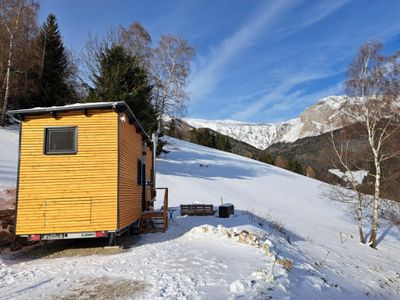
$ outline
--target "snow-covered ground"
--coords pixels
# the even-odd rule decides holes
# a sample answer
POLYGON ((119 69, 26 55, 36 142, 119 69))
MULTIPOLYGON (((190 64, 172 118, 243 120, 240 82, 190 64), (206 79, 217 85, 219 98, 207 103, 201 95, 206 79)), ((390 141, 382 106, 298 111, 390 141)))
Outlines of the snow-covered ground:
POLYGON ((251 211, 281 226, 291 243, 282 243, 271 235, 271 240, 284 257, 288 257, 294 261, 294 267, 289 275, 290 283, 288 287, 290 298, 301 299, 311 299, 332 298, 337 299, 388 298, 395 299, 400 297, 400 227, 381 224, 379 250, 374 250, 358 242, 356 223, 351 212, 345 204, 324 199, 324 193, 330 189, 329 185, 288 171, 235 155, 169 138, 171 144, 166 158, 158 161, 158 179, 160 184, 171 187, 170 196, 173 204, 197 202, 219 204, 222 198, 224 202, 231 202, 239 209, 251 211))
POLYGON ((266 299, 270 298, 290 299, 398 299, 400 295, 400 233, 398 227, 383 225, 378 250, 374 250, 358 242, 355 222, 345 204, 330 201, 322 196, 330 185, 243 157, 169 138, 168 154, 157 160, 157 185, 169 187, 170 206, 176 207, 175 220, 166 233, 149 234, 127 240, 127 251, 118 254, 48 258, 25 258, 9 254, 0 256, 0 299, 31 299, 76 298, 83 295, 99 298, 99 291, 110 285, 121 298, 158 299, 266 299), (236 215, 227 219, 212 217, 180 217, 177 208, 181 203, 210 203, 218 205, 222 202, 235 204, 236 215), (252 245, 239 242, 234 233, 242 230, 258 234, 259 244, 252 245), (279 259, 290 259, 294 264, 290 272, 275 261, 279 259), (265 244, 269 246, 269 251, 265 252, 265 244), (132 288, 127 289, 125 283, 132 288))

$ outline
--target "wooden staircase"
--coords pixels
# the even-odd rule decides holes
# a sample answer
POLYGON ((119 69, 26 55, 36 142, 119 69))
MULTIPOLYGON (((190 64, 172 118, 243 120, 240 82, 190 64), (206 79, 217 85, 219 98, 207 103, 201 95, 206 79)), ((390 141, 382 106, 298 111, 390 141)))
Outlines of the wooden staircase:
POLYGON ((167 230, 168 226, 168 188, 155 188, 155 190, 164 190, 164 200, 163 207, 159 210, 154 210, 146 211, 142 212, 140 223, 140 233, 159 232, 161 231, 164 232, 167 230))

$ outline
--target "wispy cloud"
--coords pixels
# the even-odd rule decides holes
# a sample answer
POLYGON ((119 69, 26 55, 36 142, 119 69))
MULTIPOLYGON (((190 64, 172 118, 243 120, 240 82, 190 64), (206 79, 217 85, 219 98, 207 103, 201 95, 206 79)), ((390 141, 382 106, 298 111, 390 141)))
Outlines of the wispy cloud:
POLYGON ((263 7, 263 9, 247 23, 231 36, 222 41, 220 45, 215 48, 207 59, 207 61, 203 67, 194 75, 189 86, 189 90, 192 95, 193 100, 200 98, 213 90, 218 84, 220 82, 221 74, 226 64, 230 62, 233 58, 251 43, 257 37, 267 24, 271 23, 287 9, 294 4, 293 2, 283 0, 279 1, 274 1, 263 7))
POLYGON ((280 28, 278 25, 281 17, 285 15, 289 15, 290 10, 295 7, 294 1, 282 1, 284 0, 270 3, 262 8, 258 14, 250 19, 250 21, 243 26, 235 33, 221 42, 212 52, 208 57, 202 57, 201 59, 204 63, 202 67, 195 66, 196 73, 192 78, 189 88, 193 101, 199 100, 218 87, 218 84, 222 81, 224 72, 229 64, 240 52, 253 43, 253 42, 261 33, 266 34, 265 29, 268 24, 270 33, 275 35, 279 32, 281 37, 290 35, 303 28, 319 22, 336 11, 348 2, 348 0, 342 0, 320 3, 312 7, 303 17, 299 22, 287 27, 280 28))
POLYGON ((300 90, 296 90, 295 92, 285 95, 284 100, 274 104, 268 107, 262 111, 262 115, 266 118, 271 121, 282 121, 287 119, 288 112, 293 111, 301 110, 302 111, 307 107, 322 98, 331 95, 341 95, 343 92, 343 81, 341 81, 332 85, 314 92, 310 93, 300 90))
POLYGON ((328 77, 335 75, 337 73, 330 71, 331 72, 326 71, 322 72, 315 69, 307 73, 299 71, 295 72, 292 70, 291 74, 285 72, 280 75, 282 78, 282 83, 277 85, 258 99, 250 104, 247 103, 245 107, 242 108, 232 115, 232 118, 242 120, 246 120, 256 114, 265 111, 268 106, 277 106, 289 108, 290 103, 303 92, 299 91, 291 92, 294 86, 310 81, 328 77))

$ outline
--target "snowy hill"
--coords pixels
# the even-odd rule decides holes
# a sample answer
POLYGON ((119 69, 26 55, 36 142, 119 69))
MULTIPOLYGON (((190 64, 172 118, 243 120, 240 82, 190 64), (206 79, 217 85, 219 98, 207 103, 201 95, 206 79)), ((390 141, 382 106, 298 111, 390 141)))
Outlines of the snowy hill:
POLYGON ((286 286, 290 299, 362 299, 371 296, 377 298, 385 297, 393 300, 400 295, 400 228, 383 224, 380 232, 382 241, 377 252, 358 242, 356 224, 347 206, 324 198, 323 193, 331 188, 331 186, 309 178, 278 168, 239 156, 169 138, 171 145, 167 148, 171 152, 157 162, 158 178, 159 185, 172 187, 170 193, 172 205, 197 202, 219 204, 222 196, 223 201, 233 203, 238 210, 251 211, 279 224, 287 234, 291 243, 283 243, 271 236, 272 241, 285 257, 289 257, 295 261, 294 269, 289 275, 290 283, 286 286), (340 232, 345 236, 343 244, 340 238, 340 232))
POLYGON ((191 126, 197 128, 209 128, 220 133, 241 141, 245 142, 255 147, 263 150, 267 148, 271 145, 280 142, 292 142, 305 137, 314 136, 340 128, 348 124, 344 122, 340 108, 350 103, 345 96, 330 96, 320 100, 314 105, 308 108, 297 118, 285 122, 269 123, 250 123, 228 120, 208 120, 188 118, 181 119, 191 126))
POLYGON ((126 240, 124 252, 109 255, 101 254, 93 255, 93 249, 88 250, 89 256, 82 256, 82 249, 71 257, 65 257, 61 254, 47 258, 6 255, 0 255, 0 294, 5 298, 30 299, 76 298, 84 296, 95 298, 184 299, 316 299, 398 299, 400 295, 400 247, 399 228, 382 223, 379 250, 374 250, 358 242, 356 224, 346 204, 333 202, 324 198, 323 193, 331 187, 321 182, 243 157, 167 137, 169 153, 157 160, 157 187, 169 187, 170 206, 175 207, 174 218, 167 233, 148 234, 126 240), (179 215, 179 204, 210 203, 218 205, 222 202, 235 204, 235 216, 225 219, 214 217, 188 217, 179 215), (239 242, 233 235, 243 230, 258 234, 261 245, 256 246, 239 242), (290 271, 286 270, 275 261, 279 258, 288 259, 294 263, 290 271), (267 245, 268 255, 264 254, 263 245, 267 245))
POLYGON ((19 135, 17 127, 13 127, 5 129, 0 128, 0 181, 0 189, 6 187, 12 186, 13 187, 15 186, 16 176, 16 168, 18 156, 18 145, 19 135))
POLYGON ((15 193, 15 189, 17 173, 18 147, 19 138, 19 134, 18 127, 14 126, 6 129, 0 127, 0 209, 11 208, 14 206, 15 193))

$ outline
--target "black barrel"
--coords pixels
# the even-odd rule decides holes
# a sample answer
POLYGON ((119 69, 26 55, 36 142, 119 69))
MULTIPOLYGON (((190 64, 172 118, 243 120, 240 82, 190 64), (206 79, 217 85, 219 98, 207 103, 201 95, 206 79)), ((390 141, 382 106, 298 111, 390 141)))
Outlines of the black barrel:
POLYGON ((222 218, 227 218, 231 215, 229 214, 234 214, 234 205, 229 203, 227 203, 219 206, 219 217, 222 218))

